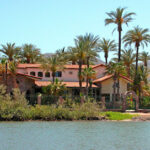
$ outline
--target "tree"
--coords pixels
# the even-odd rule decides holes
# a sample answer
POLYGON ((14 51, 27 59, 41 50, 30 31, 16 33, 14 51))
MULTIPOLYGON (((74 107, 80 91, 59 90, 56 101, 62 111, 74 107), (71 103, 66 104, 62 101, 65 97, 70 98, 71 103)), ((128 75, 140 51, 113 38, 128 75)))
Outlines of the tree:
POLYGON ((11 44, 12 43, 7 43, 6 45, 2 45, 2 49, 0 49, 0 53, 1 52, 7 56, 9 61, 13 61, 16 55, 17 56, 20 52, 21 48, 16 46, 15 47, 15 43, 11 44))
POLYGON ((143 29, 138 26, 136 27, 134 27, 134 29, 128 31, 124 37, 123 38, 123 42, 125 43, 125 47, 126 46, 130 45, 135 44, 136 50, 136 70, 135 74, 139 73, 138 72, 138 68, 139 52, 139 48, 141 45, 144 49, 144 46, 148 46, 148 43, 150 43, 150 34, 148 32, 150 31, 147 29, 143 29))
POLYGON ((135 54, 133 53, 133 49, 129 49, 127 50, 122 50, 122 53, 121 60, 125 66, 126 68, 128 78, 129 77, 131 77, 131 68, 133 64, 135 61, 135 54))
POLYGON ((83 72, 82 73, 83 78, 85 78, 86 82, 86 97, 88 97, 88 91, 89 87, 88 89, 89 85, 89 82, 88 81, 92 79, 96 78, 96 72, 90 67, 88 68, 84 68, 83 72))
POLYGON ((65 90, 66 90, 66 87, 64 83, 63 85, 63 82, 58 80, 57 78, 56 78, 53 83, 48 85, 47 87, 43 87, 43 92, 47 94, 51 94, 50 95, 55 97, 53 98, 59 97, 57 96, 62 96, 63 95, 65 90))
POLYGON ((37 47, 31 44, 24 44, 22 48, 22 53, 21 53, 24 60, 25 58, 25 62, 30 63, 34 63, 38 61, 41 56, 40 49, 39 48, 35 48, 37 47))
POLYGON ((48 58, 43 62, 42 61, 41 68, 46 71, 51 71, 52 73, 52 77, 53 79, 52 80, 54 84, 55 76, 56 72, 59 71, 63 70, 64 68, 64 64, 66 64, 62 61, 60 59, 58 56, 59 55, 54 55, 48 58))
POLYGON ((108 40, 104 38, 101 40, 100 41, 100 42, 98 46, 98 47, 100 51, 100 52, 104 52, 105 62, 106 66, 108 63, 108 55, 110 51, 116 51, 116 45, 114 40, 108 40))
POLYGON ((66 57, 68 58, 65 58, 69 61, 71 61, 72 65, 74 65, 78 63, 77 49, 74 47, 68 47, 68 52, 67 50, 66 57))
POLYGON ((148 52, 143 51, 140 55, 139 58, 139 60, 143 62, 144 66, 147 67, 148 60, 150 60, 150 56, 148 52))
MULTIPOLYGON (((113 94, 114 94, 113 98, 113 102, 115 102, 116 98, 116 87, 120 85, 117 85, 117 80, 119 80, 120 74, 124 74, 125 72, 125 68, 123 64, 121 63, 123 62, 116 63, 110 62, 109 65, 107 65, 106 71, 107 69, 106 73, 108 74, 112 74, 113 76, 114 83, 113 88, 113 92, 114 90, 113 94)), ((117 94, 119 94, 118 92, 117 94)))
POLYGON ((122 25, 124 24, 129 25, 127 24, 133 20, 132 17, 132 16, 136 14, 132 12, 130 13, 125 13, 125 9, 127 8, 117 8, 116 11, 112 11, 108 13, 105 14, 107 14, 109 18, 105 19, 105 25, 114 24, 118 25, 117 26, 117 28, 119 35, 118 50, 118 63, 121 59, 121 39, 122 25))

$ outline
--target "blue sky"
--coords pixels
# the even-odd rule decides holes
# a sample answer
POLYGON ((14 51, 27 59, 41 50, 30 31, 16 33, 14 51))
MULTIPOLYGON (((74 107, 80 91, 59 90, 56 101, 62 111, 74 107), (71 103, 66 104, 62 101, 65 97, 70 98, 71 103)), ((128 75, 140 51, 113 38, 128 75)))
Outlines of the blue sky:
MULTIPOLYGON (((101 39, 104 37, 110 39, 114 39, 117 43, 118 35, 116 31, 112 36, 112 31, 115 27, 114 25, 106 26, 104 24, 104 19, 107 17, 106 12, 114 10, 118 7, 128 7, 127 11, 136 13, 135 20, 129 24, 129 27, 123 26, 123 34, 134 26, 138 25, 143 28, 150 28, 150 16, 149 18, 150 10, 150 1, 148 0, 93 0, 0 0, 0 17, 1 21, 0 26, 0 44, 4 44, 8 42, 15 42, 17 46, 26 43, 30 43, 34 44, 41 49, 42 53, 50 52, 54 52, 58 49, 65 47, 70 46, 74 44, 73 39, 78 35, 83 35, 86 33, 92 33, 95 35, 99 35, 101 39)), ((146 48, 145 50, 150 50, 150 48, 146 48)), ((103 55, 101 55, 101 59, 103 59, 103 55)), ((139 50, 142 51, 142 49, 139 50)))

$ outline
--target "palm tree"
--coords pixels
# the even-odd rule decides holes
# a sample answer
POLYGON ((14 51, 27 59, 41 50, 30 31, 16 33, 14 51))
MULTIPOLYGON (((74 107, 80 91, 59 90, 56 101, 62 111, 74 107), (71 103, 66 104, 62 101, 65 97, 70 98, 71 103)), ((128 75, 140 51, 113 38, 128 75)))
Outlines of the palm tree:
POLYGON ((135 56, 137 56, 133 53, 133 49, 130 49, 126 50, 122 50, 122 53, 121 60, 126 67, 127 75, 129 77, 131 77, 131 67, 135 61, 135 56))
POLYGON ((23 60, 24 58, 26 62, 29 63, 35 63, 37 60, 38 62, 38 60, 40 57, 41 56, 40 49, 35 47, 34 45, 30 44, 24 44, 22 48, 23 52, 22 50, 22 54, 23 60))
POLYGON ((88 92, 89 82, 88 81, 95 78, 96 77, 96 73, 90 66, 89 68, 85 68, 82 73, 83 78, 85 78, 86 82, 86 97, 88 97, 88 92))
MULTIPOLYGON (((113 102, 115 102, 116 98, 116 87, 120 85, 117 85, 117 81, 119 80, 120 74, 124 74, 125 72, 125 68, 123 64, 121 63, 123 62, 116 63, 110 62, 109 65, 107 65, 106 71, 107 69, 106 73, 108 74, 112 74, 113 76, 114 83, 113 88, 113 92, 114 90, 113 94, 114 94, 113 98, 113 102)), ((119 94, 118 92, 117 94, 119 94)))
POLYGON ((71 61, 72 65, 74 65, 78 63, 77 51, 75 47, 68 47, 68 52, 67 50, 66 57, 68 58, 65 58, 69 61, 71 61))
POLYGON ((86 52, 86 60, 87 68, 89 68, 90 62, 91 60, 92 62, 94 58, 94 61, 98 56, 99 58, 97 48, 99 37, 97 36, 92 35, 94 34, 88 33, 90 34, 86 33, 84 36, 80 36, 80 40, 82 40, 85 45, 86 49, 85 48, 86 52))
POLYGON ((144 49, 145 44, 147 47, 149 42, 150 44, 150 34, 148 32, 150 31, 147 29, 143 29, 137 26, 138 27, 134 27, 134 29, 128 31, 124 37, 123 36, 123 41, 125 44, 125 46, 132 45, 130 44, 135 44, 136 50, 136 73, 135 71, 136 75, 138 71, 138 67, 139 53, 139 48, 141 45, 144 49))
POLYGON ((41 68, 46 71, 51 71, 52 73, 52 77, 53 79, 52 80, 54 84, 55 79, 55 75, 57 71, 60 71, 64 69, 64 62, 60 60, 58 56, 56 55, 54 55, 48 58, 41 64, 41 68))
POLYGON ((102 40, 101 39, 98 47, 100 50, 100 52, 104 52, 105 62, 106 66, 108 63, 108 55, 110 51, 116 51, 116 45, 114 40, 108 40, 104 38, 102 40))
POLYGON ((15 43, 11 44, 12 43, 7 43, 6 45, 2 45, 2 49, 0 49, 0 53, 1 52, 7 56, 9 61, 13 61, 15 56, 17 56, 19 53, 21 49, 20 47, 15 46, 15 43))
POLYGON ((75 47, 72 49, 75 49, 77 58, 78 58, 78 63, 79 67, 78 74, 79 80, 80 92, 82 92, 82 79, 83 81, 82 74, 82 67, 83 63, 86 59, 87 54, 86 51, 86 45, 82 38, 80 37, 82 36, 78 36, 74 41, 75 41, 75 47))
POLYGON ((148 60, 150 60, 150 56, 148 52, 143 51, 140 55, 139 60, 143 62, 144 66, 147 67, 148 60))
POLYGON ((136 14, 132 12, 130 13, 125 13, 125 9, 127 8, 117 8, 116 11, 112 11, 108 13, 105 14, 107 14, 109 18, 105 19, 105 25, 114 24, 118 25, 117 26, 117 28, 119 35, 119 40, 118 45, 119 43, 118 48, 119 48, 118 51, 118 63, 121 59, 121 39, 122 25, 124 24, 129 25, 127 24, 133 20, 132 17, 132 16, 136 14))

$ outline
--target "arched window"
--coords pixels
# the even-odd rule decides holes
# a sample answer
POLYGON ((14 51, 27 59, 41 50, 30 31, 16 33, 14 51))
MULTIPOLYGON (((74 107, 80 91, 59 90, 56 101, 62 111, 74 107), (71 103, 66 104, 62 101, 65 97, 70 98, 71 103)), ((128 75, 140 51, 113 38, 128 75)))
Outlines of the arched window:
POLYGON ((43 77, 43 72, 38 72, 38 77, 43 77))
POLYGON ((62 72, 61 71, 57 71, 55 74, 55 77, 61 77, 62 76, 62 72))
POLYGON ((45 75, 45 77, 50 77, 50 72, 46 72, 45 75))
POLYGON ((30 72, 30 75, 35 76, 35 72, 31 71, 33 72, 30 72))

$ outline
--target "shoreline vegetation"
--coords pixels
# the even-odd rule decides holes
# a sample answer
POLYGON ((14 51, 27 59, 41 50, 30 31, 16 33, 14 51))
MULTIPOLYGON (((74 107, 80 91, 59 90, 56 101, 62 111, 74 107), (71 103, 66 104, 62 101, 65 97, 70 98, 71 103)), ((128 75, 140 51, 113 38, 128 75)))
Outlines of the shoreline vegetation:
POLYGON ((34 120, 51 121, 68 120, 72 121, 77 120, 126 120, 135 118, 137 115, 118 112, 103 112, 102 108, 101 108, 100 104, 95 101, 89 102, 91 101, 87 101, 83 103, 78 103, 66 101, 62 104, 61 105, 58 101, 56 104, 48 105, 37 105, 33 106, 29 105, 23 93, 21 93, 19 89, 13 89, 13 91, 12 95, 8 94, 7 94, 5 86, 1 86, 0 89, 0 121, 23 121, 34 120))

